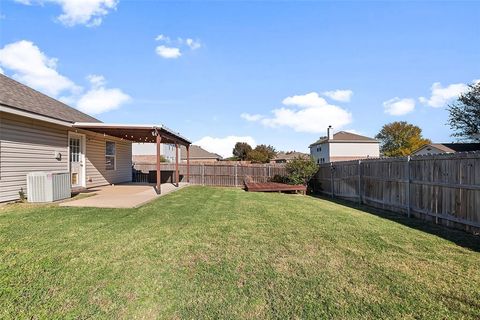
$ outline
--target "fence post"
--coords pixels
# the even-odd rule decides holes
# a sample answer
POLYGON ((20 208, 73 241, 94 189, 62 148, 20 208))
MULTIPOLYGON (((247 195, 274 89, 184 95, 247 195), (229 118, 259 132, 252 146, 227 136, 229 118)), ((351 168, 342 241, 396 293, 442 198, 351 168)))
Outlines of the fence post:
POLYGON ((334 167, 332 162, 330 162, 331 179, 331 197, 334 198, 334 167))
POLYGON ((410 195, 410 185, 411 181, 410 166, 410 156, 407 156, 407 164, 406 162, 407 169, 406 167, 407 175, 407 180, 406 193, 407 211, 407 215, 410 219, 411 213, 411 205, 410 200, 411 202, 410 195))
POLYGON ((235 187, 239 186, 238 185, 238 176, 237 163, 235 163, 234 169, 235 177, 234 179, 235 183, 235 187))
POLYGON ((205 185, 205 164, 202 163, 202 185, 205 185))
POLYGON ((362 197, 361 180, 361 166, 362 162, 360 159, 358 162, 358 198, 359 204, 362 204, 362 197))

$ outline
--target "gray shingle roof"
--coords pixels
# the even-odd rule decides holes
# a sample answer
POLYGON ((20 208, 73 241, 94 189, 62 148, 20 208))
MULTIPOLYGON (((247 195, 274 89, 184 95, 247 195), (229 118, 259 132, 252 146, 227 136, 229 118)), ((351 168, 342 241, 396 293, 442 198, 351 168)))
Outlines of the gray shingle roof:
POLYGON ((460 152, 464 152, 479 151, 480 149, 480 143, 433 143, 431 144, 424 145, 424 146, 417 150, 418 151, 426 147, 431 146, 447 153, 460 152))
POLYGON ((376 139, 356 134, 344 131, 339 131, 333 135, 333 139, 329 140, 327 137, 323 137, 318 140, 310 145, 310 147, 313 146, 327 142, 354 142, 363 143, 367 142, 374 143, 379 143, 376 139))
MULTIPOLYGON (((190 159, 216 159, 220 160, 224 158, 223 157, 215 153, 210 152, 197 145, 190 145, 189 156, 190 154, 190 159)), ((184 161, 187 157, 186 149, 183 145, 181 148, 181 157, 184 161)))
POLYGON ((308 158, 311 156, 308 154, 294 151, 292 152, 279 152, 273 160, 275 161, 282 160, 292 160, 299 157, 304 158, 308 158))
POLYGON ((99 120, 86 114, 63 103, 37 91, 10 78, 4 75, 0 74, 0 104, 20 110, 37 114, 52 118, 69 122, 100 122, 99 120))

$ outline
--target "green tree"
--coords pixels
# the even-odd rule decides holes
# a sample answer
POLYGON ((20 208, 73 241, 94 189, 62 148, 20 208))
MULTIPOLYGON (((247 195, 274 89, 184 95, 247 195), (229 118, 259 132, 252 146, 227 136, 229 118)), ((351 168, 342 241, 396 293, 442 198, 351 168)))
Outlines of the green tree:
POLYGON ((265 163, 269 162, 268 158, 266 154, 256 149, 253 149, 253 150, 249 152, 247 156, 247 160, 251 161, 253 163, 265 163))
POLYGON ((254 149, 247 153, 247 160, 249 160, 253 162, 254 163, 267 163, 276 156, 277 153, 274 147, 270 145, 266 146, 268 145, 260 144, 262 145, 259 145, 254 149))
POLYGON ((318 168, 317 164, 315 162, 312 157, 307 158, 307 159, 299 156, 294 159, 286 164, 286 167, 288 178, 289 183, 297 185, 299 184, 306 185, 312 176, 317 172, 318 168))
POLYGON ((237 142, 232 152, 234 157, 235 157, 239 160, 246 160, 247 158, 248 153, 252 151, 252 148, 248 143, 244 142, 237 142))
POLYGON ((460 95, 456 101, 448 106, 449 115, 449 119, 448 123, 455 132, 451 135, 466 140, 473 140, 480 141, 480 81, 475 84, 470 85, 468 91, 460 95))
POLYGON ((375 137, 381 141, 381 152, 384 156, 391 157, 410 155, 412 152, 426 144, 431 143, 431 141, 422 137, 422 131, 420 127, 408 123, 404 121, 394 122, 384 125, 381 130, 375 137))

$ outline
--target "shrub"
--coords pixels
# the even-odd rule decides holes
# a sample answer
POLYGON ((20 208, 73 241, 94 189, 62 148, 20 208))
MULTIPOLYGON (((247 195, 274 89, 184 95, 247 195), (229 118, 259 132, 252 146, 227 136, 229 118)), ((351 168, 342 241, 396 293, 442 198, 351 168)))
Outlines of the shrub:
POLYGON ((276 174, 276 176, 275 174, 271 180, 271 182, 281 183, 288 184, 289 182, 289 178, 287 176, 276 174))
POLYGON ((288 178, 290 184, 299 184, 306 185, 312 176, 317 172, 318 168, 317 164, 315 162, 311 157, 307 159, 301 157, 297 157, 287 164, 286 167, 288 178))

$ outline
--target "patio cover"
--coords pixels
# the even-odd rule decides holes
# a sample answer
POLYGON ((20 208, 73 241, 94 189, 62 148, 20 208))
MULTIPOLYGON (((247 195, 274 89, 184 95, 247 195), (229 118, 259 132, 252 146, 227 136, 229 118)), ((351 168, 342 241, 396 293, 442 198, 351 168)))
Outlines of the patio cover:
POLYGON ((123 139, 139 143, 156 143, 157 173, 157 180, 156 187, 157 193, 161 193, 161 185, 160 178, 161 166, 160 159, 161 151, 160 144, 162 143, 173 144, 176 146, 176 171, 175 169, 176 183, 178 188, 179 177, 178 164, 179 158, 178 151, 179 145, 185 146, 187 150, 187 182, 189 182, 190 168, 190 158, 189 154, 191 141, 163 125, 139 124, 120 124, 89 122, 75 122, 72 127, 86 130, 123 139))
POLYGON ((155 143, 157 133, 159 133, 162 139, 162 143, 177 144, 187 146, 191 144, 191 142, 179 133, 172 130, 163 125, 147 124, 118 124, 108 123, 86 122, 74 122, 73 127, 87 130, 120 138, 134 142, 145 143, 155 143))

